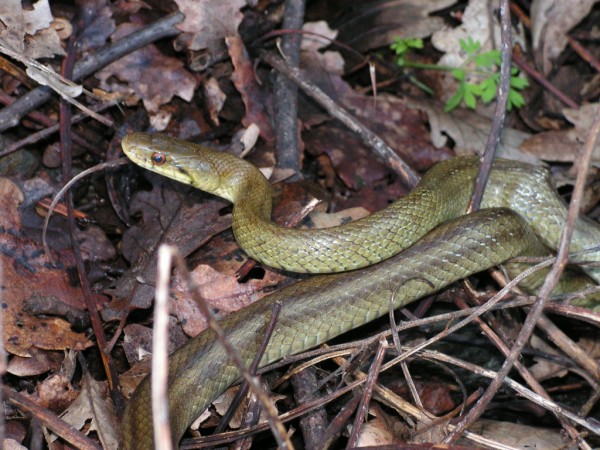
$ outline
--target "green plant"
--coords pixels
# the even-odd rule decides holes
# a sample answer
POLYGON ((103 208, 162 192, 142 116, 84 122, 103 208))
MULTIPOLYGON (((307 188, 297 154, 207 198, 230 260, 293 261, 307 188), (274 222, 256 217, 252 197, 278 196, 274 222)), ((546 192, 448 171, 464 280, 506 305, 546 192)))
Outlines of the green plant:
MULTIPOLYGON (((452 97, 445 103, 445 112, 453 110, 462 103, 468 108, 475 109, 479 98, 485 104, 492 101, 496 96, 500 79, 499 69, 501 62, 501 54, 500 50, 481 51, 481 44, 470 37, 465 40, 460 39, 459 43, 462 50, 466 55, 466 59, 460 67, 452 67, 418 63, 407 60, 406 55, 412 49, 423 49, 423 40, 415 38, 396 38, 391 46, 396 55, 396 64, 403 67, 408 67, 448 71, 458 81, 458 88, 452 97), (471 81, 472 77, 482 81, 477 82, 471 81)), ((526 78, 520 76, 517 68, 511 67, 510 89, 508 97, 507 110, 524 106, 525 101, 520 92, 529 85, 526 78)))

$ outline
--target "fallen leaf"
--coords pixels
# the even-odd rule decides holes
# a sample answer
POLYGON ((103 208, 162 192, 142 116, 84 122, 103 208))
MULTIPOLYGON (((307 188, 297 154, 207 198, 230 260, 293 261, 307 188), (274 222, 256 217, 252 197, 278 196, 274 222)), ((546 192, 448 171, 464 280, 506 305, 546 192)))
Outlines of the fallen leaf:
POLYGON ((39 243, 22 236, 20 226, 21 222, 18 207, 23 198, 23 194, 17 186, 8 179, 0 179, 0 197, 4 213, 0 217, 0 265, 3 269, 3 283, 5 287, 3 295, 4 339, 6 350, 10 353, 24 357, 30 357, 29 349, 33 346, 42 349, 54 350, 75 349, 82 350, 92 345, 84 334, 73 332, 69 323, 59 317, 36 317, 26 310, 26 304, 36 297, 53 298, 74 308, 83 309, 80 288, 71 286, 65 276, 64 261, 58 261, 58 267, 53 265, 39 243))
POLYGON ((573 450, 577 449, 577 445, 565 445, 564 438, 560 431, 549 428, 534 427, 511 422, 503 422, 484 419, 480 419, 469 427, 469 431, 476 433, 486 438, 497 442, 502 445, 525 450, 531 449, 558 450, 573 450))
MULTIPOLYGON (((143 48, 129 54, 113 63, 96 73, 96 77, 100 80, 100 85, 102 89, 112 92, 120 92, 126 95, 134 94, 143 101, 145 107, 151 114, 159 111, 160 106, 170 102, 173 97, 177 96, 188 102, 192 100, 196 87, 196 78, 185 69, 182 60, 164 55, 155 45, 148 45, 143 48), (119 80, 123 83, 116 83, 114 79, 119 80)), ((113 40, 118 40, 137 30, 139 26, 130 23, 126 23, 119 26, 113 36, 113 40)))
POLYGON ((219 113, 223 107, 226 99, 226 94, 222 91, 216 78, 211 77, 203 84, 207 106, 211 119, 214 124, 218 126, 220 122, 219 119, 219 113))
POLYGON ((57 55, 65 55, 57 32, 50 26, 54 20, 48 0, 39 0, 33 4, 30 10, 23 9, 21 0, 3 0, 0 4, 0 21, 4 26, 0 28, 0 39, 11 49, 25 57, 33 59, 46 58, 51 58, 57 55))
POLYGON ((109 450, 118 448, 119 431, 119 426, 112 407, 112 402, 107 399, 107 390, 104 382, 99 382, 93 379, 87 372, 82 379, 81 389, 75 400, 68 407, 61 416, 62 419, 76 429, 83 430, 86 423, 90 422, 86 432, 96 431, 100 440, 103 449, 109 450))
POLYGON ((77 396, 77 393, 71 384, 71 378, 60 373, 55 373, 36 385, 36 393, 32 396, 41 407, 49 409, 56 412, 62 411, 70 405, 77 396))
POLYGON ((237 29, 243 18, 240 9, 246 6, 246 0, 174 0, 185 17, 184 21, 178 24, 177 28, 193 36, 189 43, 189 50, 199 50, 211 47, 214 41, 232 36, 237 35, 237 29))
POLYGON ((119 301, 111 302, 110 306, 102 310, 102 315, 105 320, 118 320, 124 312, 131 308, 146 309, 150 307, 154 294, 154 281, 156 274, 157 257, 156 252, 160 242, 176 246, 185 258, 216 234, 230 226, 230 217, 218 215, 226 203, 213 197, 208 197, 194 189, 184 187, 179 183, 170 181, 156 174, 148 173, 148 177, 153 181, 153 191, 139 191, 132 200, 130 208, 132 214, 141 213, 142 217, 139 223, 129 228, 123 236, 122 245, 123 254, 132 264, 131 268, 119 279, 115 287, 108 291, 119 301))
MULTIPOLYGON (((449 113, 445 112, 441 103, 429 100, 406 98, 406 105, 426 112, 428 116, 431 130, 431 140, 433 145, 441 147, 447 144, 450 137, 454 142, 456 156, 481 154, 485 148, 491 125, 491 120, 475 112, 464 109, 455 109, 449 113)), ((500 145, 496 156, 535 164, 540 162, 532 155, 521 150, 522 143, 532 135, 512 128, 504 127, 501 134, 500 145)))
POLYGON ((358 52, 365 52, 371 49, 387 46, 392 43, 395 37, 425 38, 444 26, 444 20, 440 17, 430 16, 433 12, 447 8, 456 3, 456 0, 430 0, 426 2, 415 0, 401 0, 397 1, 372 1, 350 2, 343 10, 340 18, 332 23, 332 28, 339 30, 339 40, 347 44, 358 52))
POLYGON ((0 227, 3 229, 13 229, 18 230, 21 225, 20 215, 18 209, 19 205, 24 201, 24 194, 11 180, 2 177, 0 180, 0 209, 4 212, 0 216, 0 227))
POLYGON ((243 42, 239 36, 232 36, 225 39, 234 68, 232 78, 237 90, 241 94, 246 110, 242 123, 247 127, 253 124, 259 127, 261 136, 271 145, 274 141, 274 136, 269 115, 266 110, 265 106, 266 102, 261 88, 258 84, 256 80, 253 62, 250 59, 244 46, 243 42))
MULTIPOLYGON (((580 110, 566 109, 563 110, 564 115, 574 126, 574 128, 558 130, 541 131, 529 137, 523 141, 520 147, 523 151, 545 161, 568 162, 576 163, 591 126, 592 118, 596 116, 596 112, 600 107, 599 103, 583 105, 580 110)), ((600 164, 600 141, 597 141, 592 154, 592 162, 597 165, 600 164)))
POLYGON ((33 347, 28 350, 31 356, 29 357, 13 356, 8 363, 7 372, 20 377, 40 375, 46 372, 58 370, 64 357, 64 355, 58 352, 43 351, 33 347))
MULTIPOLYGON (((124 336, 123 347, 128 361, 132 366, 142 360, 147 355, 151 355, 152 351, 152 328, 147 327, 139 324, 132 324, 125 327, 123 331, 124 336)), ((167 348, 169 354, 181 347, 189 340, 183 332, 181 327, 178 322, 174 317, 169 317, 169 340, 167 348)))
MULTIPOLYGON (((219 315, 225 315, 238 310, 258 300, 272 291, 277 284, 285 277, 272 271, 266 271, 263 279, 251 279, 244 283, 238 282, 235 275, 218 272, 210 266, 202 264, 196 267, 191 273, 193 281, 199 295, 208 305, 212 309, 216 309, 219 315)), ((189 288, 177 274, 172 286, 173 295, 172 312, 182 324, 185 332, 190 336, 195 336, 207 327, 207 322, 189 293, 189 288)))
POLYGON ((341 102, 377 134, 400 156, 415 170, 426 170, 433 164, 450 156, 452 152, 443 144, 439 146, 431 143, 430 126, 421 113, 412 109, 411 102, 406 99, 384 94, 380 94, 375 100, 369 96, 358 94, 352 89, 344 90, 341 84, 336 79, 336 91, 344 93, 340 97, 341 102))
POLYGON ((532 41, 535 52, 535 57, 538 64, 543 70, 544 74, 548 74, 554 66, 557 59, 564 49, 568 42, 567 35, 570 30, 589 14, 597 0, 579 0, 572 2, 567 2, 559 0, 534 0, 531 5, 531 10, 530 14, 531 22, 532 41))
POLYGON ((356 447, 382 447, 395 444, 399 444, 400 442, 396 440, 393 434, 389 429, 385 421, 376 416, 375 418, 363 424, 360 431, 359 437, 356 443, 356 447))

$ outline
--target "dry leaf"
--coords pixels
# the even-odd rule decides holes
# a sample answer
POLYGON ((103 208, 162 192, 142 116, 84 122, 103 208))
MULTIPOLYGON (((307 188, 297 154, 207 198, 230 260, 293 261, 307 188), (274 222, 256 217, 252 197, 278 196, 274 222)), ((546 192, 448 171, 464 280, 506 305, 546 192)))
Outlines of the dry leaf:
MULTIPOLYGON (((485 148, 491 125, 491 120, 472 111, 461 109, 454 110, 449 113, 445 112, 441 103, 433 101, 420 99, 406 99, 407 106, 416 108, 424 111, 428 114, 431 130, 431 140, 435 146, 446 146, 449 136, 454 142, 456 156, 481 154, 485 148)), ((532 135, 515 129, 505 127, 502 131, 500 143, 496 156, 535 164, 540 163, 538 159, 520 149, 523 142, 532 135)))
POLYGON ((218 80, 211 76, 203 85, 209 114, 213 123, 218 126, 220 122, 219 119, 219 113, 223 107, 224 104, 227 97, 225 93, 220 88, 218 80))
POLYGON ((33 346, 41 349, 60 350, 71 348, 82 350, 92 345, 84 334, 72 332, 70 323, 58 317, 37 317, 29 313, 26 308, 27 302, 35 301, 36 297, 53 298, 58 302, 63 302, 75 308, 84 309, 81 300, 81 290, 70 285, 65 276, 64 267, 57 268, 53 266, 39 244, 22 236, 20 215, 17 208, 23 199, 23 194, 17 186, 8 179, 0 179, 0 200, 3 212, 0 216, 0 264, 3 268, 3 284, 5 288, 3 295, 4 309, 4 340, 7 352, 24 357, 30 357, 29 349, 33 346))
MULTIPOLYGON (((576 162, 579 156, 592 124, 592 119, 596 116, 596 112, 600 107, 599 103, 583 105, 579 110, 567 109, 563 110, 564 115, 575 127, 570 129, 544 131, 537 133, 524 140, 520 147, 525 152, 545 161, 568 162, 576 162)), ((600 140, 596 142, 592 156, 592 162, 597 165, 600 163, 600 140)))
POLYGON ((49 371, 55 371, 59 369, 64 358, 64 355, 58 352, 45 351, 32 347, 27 351, 32 355, 29 357, 13 356, 8 363, 7 372, 20 377, 39 375, 49 371))
MULTIPOLYGON (((219 314, 226 315, 244 307, 258 300, 271 291, 281 280, 284 276, 271 271, 266 271, 263 279, 251 279, 244 283, 238 282, 234 274, 228 274, 220 272, 205 264, 200 264, 192 271, 192 277, 200 297, 206 301, 210 308, 218 310, 219 314)), ((190 336, 195 336, 207 327, 206 320, 189 293, 189 288, 177 274, 172 286, 174 299, 171 312, 176 315, 178 319, 183 325, 184 331, 190 336)))
POLYGON ((531 7, 531 25, 533 46, 536 53, 536 59, 545 74, 549 73, 554 63, 567 44, 567 33, 585 17, 589 14, 593 6, 599 0, 573 0, 569 1, 557 0, 533 0, 531 7))
POLYGON ((70 405, 76 397, 77 393, 71 384, 71 377, 63 375, 62 373, 55 373, 36 385, 36 392, 37 398, 36 402, 42 407, 47 408, 53 411, 62 411, 70 405))
POLYGON ((397 443, 393 434, 389 429, 385 421, 378 417, 375 417, 374 419, 364 423, 361 429, 358 440, 355 445, 358 447, 376 447, 390 445, 397 443))
POLYGON ((274 134, 271 124, 271 120, 265 107, 266 103, 266 99, 262 89, 258 84, 256 80, 253 62, 251 61, 242 41, 239 36, 226 37, 226 42, 234 67, 232 78, 237 90, 241 95, 246 109, 246 113, 242 121, 246 128, 254 124, 259 127, 261 136, 269 143, 274 143, 274 134))
POLYGON ((83 429, 85 424, 89 421, 91 422, 87 431, 96 431, 104 449, 110 450, 118 448, 119 428, 116 417, 112 408, 112 404, 107 398, 105 383, 94 380, 89 374, 85 374, 81 384, 81 390, 76 398, 61 416, 63 420, 79 430, 83 429))
MULTIPOLYGON (((174 95, 186 101, 191 101, 197 85, 195 78, 184 68, 184 64, 181 60, 166 56, 153 45, 148 45, 143 48, 125 56, 95 74, 100 81, 101 88, 110 92, 119 92, 129 95, 134 94, 143 101, 145 107, 151 114, 159 111, 160 106, 170 102, 174 95), (116 78, 124 83, 113 82, 112 77, 116 78)), ((114 41, 120 39, 137 30, 139 27, 130 23, 119 26, 113 37, 114 41)))
POLYGON ((473 432, 512 448, 527 450, 533 449, 556 450, 575 450, 577 445, 565 445, 565 442, 559 431, 547 428, 533 427, 514 423, 495 421, 483 419, 478 421, 469 427, 469 431, 473 432))
POLYGON ((0 5, 0 21, 4 26, 0 28, 0 42, 4 42, 7 47, 15 51, 24 57, 33 59, 44 58, 51 58, 57 55, 65 55, 57 32, 50 26, 54 20, 51 12, 48 0, 39 0, 32 5, 32 9, 28 10, 23 9, 21 0, 1 0, 0 5))
POLYGON ((414 0, 399 0, 395 1, 372 1, 348 2, 341 17, 331 25, 339 31, 339 39, 352 47, 355 51, 364 52, 370 49, 387 46, 392 43, 395 37, 411 38, 423 38, 427 37, 444 26, 444 20, 440 17, 431 16, 433 12, 447 8, 456 3, 456 0, 430 0, 426 1, 414 0))
POLYGON ((180 10, 185 15, 185 20, 177 25, 177 28, 193 35, 188 44, 189 50, 199 50, 212 47, 214 41, 221 40, 226 37, 237 35, 237 29, 243 18, 240 9, 247 5, 245 0, 175 0, 180 10))

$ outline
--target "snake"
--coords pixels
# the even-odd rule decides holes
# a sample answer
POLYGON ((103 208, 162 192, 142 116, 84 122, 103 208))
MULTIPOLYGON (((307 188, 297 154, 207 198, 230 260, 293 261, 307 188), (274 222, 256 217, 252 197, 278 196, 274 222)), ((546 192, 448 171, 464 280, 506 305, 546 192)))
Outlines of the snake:
MULTIPOLYGON (((389 309, 403 306, 473 274, 520 256, 545 256, 558 246, 567 211, 566 204, 557 193, 550 173, 545 168, 510 160, 498 159, 494 162, 483 198, 481 210, 464 215, 479 168, 479 157, 458 157, 439 162, 428 171, 414 190, 385 209, 341 226, 312 230, 281 227, 271 221, 271 192, 269 182, 255 166, 239 157, 161 134, 133 133, 123 137, 122 148, 127 157, 137 165, 233 202, 232 229, 238 243, 249 256, 270 267, 287 271, 318 274, 281 289, 242 309, 227 316, 219 322, 228 339, 248 366, 255 358, 272 315, 272 304, 282 303, 276 323, 259 365, 263 367, 284 357, 302 352, 388 313, 389 309)), ((227 358, 212 329, 207 329, 170 355, 168 397, 171 433, 175 447, 193 420, 241 376, 237 367, 227 358)), ((121 431, 121 449, 153 449, 150 381, 147 377, 138 386, 127 404, 121 431)), ((588 218, 578 217, 569 251, 583 252, 585 261, 600 262, 600 226, 588 218)), ((558 285, 554 294, 600 283, 598 268, 591 265, 585 269, 589 273, 558 285)), ((539 275, 524 283, 523 288, 533 291, 541 285, 544 276, 539 275)), ((598 299, 574 301, 598 309, 598 299)), ((512 264, 513 271, 522 270, 522 264, 512 264)))

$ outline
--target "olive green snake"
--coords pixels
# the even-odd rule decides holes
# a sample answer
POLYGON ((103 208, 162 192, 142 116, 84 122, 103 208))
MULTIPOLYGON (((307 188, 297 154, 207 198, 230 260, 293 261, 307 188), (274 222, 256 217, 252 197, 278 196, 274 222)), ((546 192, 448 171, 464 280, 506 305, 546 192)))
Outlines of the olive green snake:
MULTIPOLYGON (((546 169, 508 160, 498 160, 494 164, 485 193, 481 211, 464 216, 478 168, 478 157, 456 158, 439 163, 427 172, 416 189, 384 210, 342 226, 317 230, 287 229, 271 223, 271 196, 269 183, 257 168, 238 157, 158 134, 133 133, 122 140, 123 150, 132 161, 143 167, 233 202, 232 225, 236 239, 247 254, 268 266, 296 272, 339 273, 315 276, 282 289, 243 309, 227 316, 220 322, 230 341, 249 366, 258 349, 271 315, 271 306, 275 301, 282 304, 275 328, 260 364, 264 366, 283 357, 303 351, 388 313, 392 297, 396 308, 436 291, 458 280, 521 255, 543 256, 557 247, 566 214, 565 204, 555 191, 551 177, 546 169)), ((211 330, 207 330, 171 355, 169 365, 169 400, 172 435, 175 445, 192 421, 221 393, 239 377, 239 371, 228 359, 211 330)), ((139 386, 128 403, 123 424, 121 445, 123 449, 152 449, 152 426, 150 402, 150 384, 147 378, 139 386)), ((589 251, 600 244, 600 227, 583 216, 577 221, 570 252, 588 251, 585 261, 600 261, 600 250, 589 251)), ((587 273, 598 282, 600 275, 597 268, 590 268, 587 273)), ((534 289, 541 283, 539 276, 525 287, 534 289)))

